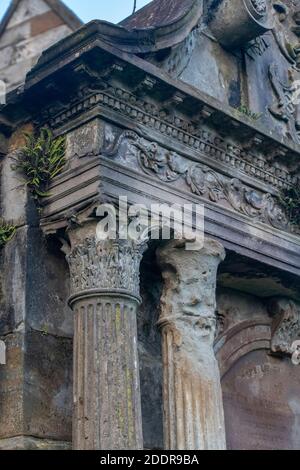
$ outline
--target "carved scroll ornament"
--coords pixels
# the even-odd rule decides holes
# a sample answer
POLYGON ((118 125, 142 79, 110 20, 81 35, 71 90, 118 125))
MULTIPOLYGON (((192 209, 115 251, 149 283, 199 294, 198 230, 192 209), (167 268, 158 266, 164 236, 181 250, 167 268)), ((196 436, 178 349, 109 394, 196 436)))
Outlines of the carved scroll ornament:
POLYGON ((291 355, 295 352, 293 348, 293 344, 300 339, 300 307, 292 300, 285 298, 276 298, 271 300, 268 306, 270 314, 274 316, 272 328, 271 350, 273 354, 286 355, 291 355))
POLYGON ((262 35, 273 28, 273 21, 272 10, 269 3, 265 0, 232 0, 229 2, 225 0, 214 2, 215 7, 211 14, 210 28, 218 41, 225 47, 230 49, 241 48, 250 41, 262 35))
POLYGON ((289 224, 283 209, 277 200, 271 194, 262 192, 248 187, 240 180, 236 178, 231 179, 222 175, 205 165, 188 160, 174 152, 161 147, 157 143, 148 141, 140 137, 136 133, 126 131, 115 139, 111 136, 106 141, 106 146, 103 150, 103 154, 111 157, 117 154, 121 146, 126 142, 126 158, 136 158, 144 172, 150 175, 155 176, 162 182, 169 183, 181 180, 185 182, 191 192, 214 203, 226 205, 232 209, 257 221, 268 224, 277 229, 288 230, 289 224))

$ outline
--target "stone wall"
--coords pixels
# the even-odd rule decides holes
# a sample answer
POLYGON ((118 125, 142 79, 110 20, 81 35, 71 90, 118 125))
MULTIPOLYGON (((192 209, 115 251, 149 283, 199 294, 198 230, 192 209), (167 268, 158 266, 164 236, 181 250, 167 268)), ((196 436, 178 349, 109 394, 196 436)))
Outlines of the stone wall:
POLYGON ((18 228, 12 241, 1 250, 0 265, 0 339, 5 342, 7 354, 6 365, 0 367, 0 448, 67 448, 71 440, 72 428, 72 348, 73 316, 66 302, 69 290, 69 274, 64 257, 56 243, 46 242, 39 227, 35 205, 27 193, 19 175, 12 168, 12 153, 15 146, 21 144, 20 137, 22 131, 9 141, 10 152, 2 162, 1 183, 1 201, 2 215, 18 228))

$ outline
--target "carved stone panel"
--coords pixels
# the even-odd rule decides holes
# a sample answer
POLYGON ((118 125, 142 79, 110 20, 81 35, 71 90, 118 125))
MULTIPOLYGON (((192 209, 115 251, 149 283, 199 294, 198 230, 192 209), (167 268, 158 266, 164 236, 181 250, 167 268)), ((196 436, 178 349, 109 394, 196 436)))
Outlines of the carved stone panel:
POLYGON ((246 54, 250 59, 247 63, 247 79, 249 86, 249 105, 251 109, 262 113, 260 123, 281 134, 287 138, 299 144, 300 140, 299 101, 300 57, 299 28, 299 3, 292 0, 286 0, 281 2, 272 2, 274 26, 271 32, 267 33, 260 38, 260 44, 252 42, 246 47, 246 54), (254 82, 259 85, 253 86, 254 82))
POLYGON ((95 119, 84 125, 82 125, 74 130, 68 133, 66 137, 66 157, 69 163, 69 167, 73 167, 79 164, 78 160, 87 157, 98 155, 99 149, 102 145, 103 139, 103 124, 100 119, 95 119))
POLYGON ((227 448, 233 450, 269 450, 300 449, 300 401, 299 392, 300 382, 299 367, 292 360, 292 345, 299 333, 299 320, 297 304, 288 299, 278 298, 266 301, 252 295, 247 295, 226 289, 218 294, 218 337, 214 345, 220 368, 224 406, 227 448))
MULTIPOLYGON (((118 136, 114 134, 111 128, 107 126, 105 134, 104 147, 102 151, 104 155, 110 158, 117 158, 121 164, 134 167, 139 167, 148 175, 153 176, 165 183, 172 183, 176 182, 176 186, 199 196, 213 203, 227 207, 256 221, 265 223, 275 228, 288 231, 296 230, 290 224, 278 199, 270 194, 255 190, 244 184, 239 178, 229 178, 215 171, 206 165, 193 162, 173 151, 168 150, 155 142, 151 142, 141 137, 136 133, 131 131, 125 131, 118 136)), ((241 173, 246 173, 248 165, 240 159, 236 166, 240 167, 241 173)), ((214 152, 214 157, 220 160, 226 161, 226 152, 214 152)), ((259 170, 261 176, 263 171, 259 170)))

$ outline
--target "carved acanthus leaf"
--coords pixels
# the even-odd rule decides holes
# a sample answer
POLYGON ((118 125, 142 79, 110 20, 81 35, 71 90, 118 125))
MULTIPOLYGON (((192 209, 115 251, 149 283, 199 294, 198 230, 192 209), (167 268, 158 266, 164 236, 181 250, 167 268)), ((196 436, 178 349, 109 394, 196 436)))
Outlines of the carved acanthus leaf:
POLYGON ((145 245, 138 245, 134 241, 126 240, 109 240, 97 241, 96 236, 82 240, 82 244, 77 244, 66 257, 70 267, 71 285, 71 291, 72 295, 76 295, 84 291, 94 289, 105 291, 121 290, 128 294, 139 298, 139 267, 145 245))

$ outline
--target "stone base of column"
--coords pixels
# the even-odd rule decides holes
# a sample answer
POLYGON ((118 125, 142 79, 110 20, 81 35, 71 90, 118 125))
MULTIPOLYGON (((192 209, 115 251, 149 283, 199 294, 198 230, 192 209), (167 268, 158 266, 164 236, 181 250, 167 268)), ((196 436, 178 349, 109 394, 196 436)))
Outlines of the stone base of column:
POLYGON ((26 436, 19 436, 0 440, 0 450, 71 450, 72 446, 72 442, 62 441, 57 441, 49 439, 42 439, 26 436))

